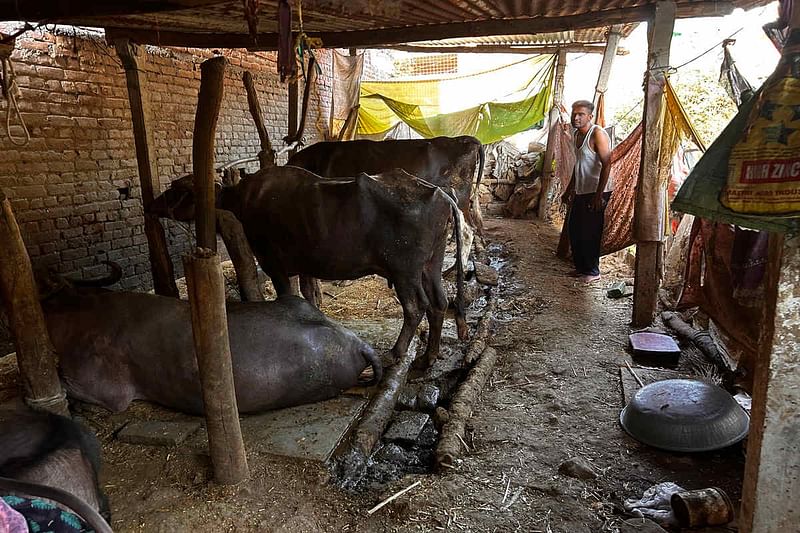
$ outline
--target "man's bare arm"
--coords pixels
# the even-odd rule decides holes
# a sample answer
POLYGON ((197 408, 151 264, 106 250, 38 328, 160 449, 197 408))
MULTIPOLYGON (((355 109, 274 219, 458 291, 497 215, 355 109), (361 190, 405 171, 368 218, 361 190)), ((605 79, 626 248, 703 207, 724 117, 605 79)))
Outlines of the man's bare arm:
POLYGON ((601 162, 601 170, 597 189, 592 204, 595 209, 602 209, 602 196, 609 179, 611 167, 611 156, 610 139, 603 129, 598 128, 593 131, 593 138, 595 146, 595 150, 601 162))

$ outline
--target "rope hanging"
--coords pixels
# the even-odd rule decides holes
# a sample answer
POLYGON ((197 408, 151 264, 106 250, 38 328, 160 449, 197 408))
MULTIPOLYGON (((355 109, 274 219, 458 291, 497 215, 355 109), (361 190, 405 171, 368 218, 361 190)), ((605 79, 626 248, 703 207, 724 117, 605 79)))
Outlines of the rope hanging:
POLYGON ((19 94, 19 90, 16 84, 14 69, 10 57, 15 45, 15 40, 13 39, 4 39, 0 45, 0 91, 2 95, 8 102, 6 109, 6 132, 11 143, 17 146, 24 146, 30 141, 30 134, 22 116, 17 102, 17 98, 19 94), (24 134, 24 140, 19 140, 15 139, 11 132, 12 114, 15 114, 24 134))

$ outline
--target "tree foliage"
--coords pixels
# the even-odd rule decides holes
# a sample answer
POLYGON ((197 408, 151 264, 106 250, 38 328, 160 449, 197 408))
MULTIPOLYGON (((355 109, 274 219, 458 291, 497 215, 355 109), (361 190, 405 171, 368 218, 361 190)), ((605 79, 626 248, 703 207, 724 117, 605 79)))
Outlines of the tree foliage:
MULTIPOLYGON (((726 93, 718 81, 718 75, 715 71, 695 70, 689 70, 672 76, 670 80, 693 125, 706 146, 710 145, 736 113, 736 106, 726 93)), ((641 120, 643 109, 641 100, 638 104, 631 103, 632 108, 622 109, 615 114, 614 121, 617 125, 618 135, 624 138, 641 120)))

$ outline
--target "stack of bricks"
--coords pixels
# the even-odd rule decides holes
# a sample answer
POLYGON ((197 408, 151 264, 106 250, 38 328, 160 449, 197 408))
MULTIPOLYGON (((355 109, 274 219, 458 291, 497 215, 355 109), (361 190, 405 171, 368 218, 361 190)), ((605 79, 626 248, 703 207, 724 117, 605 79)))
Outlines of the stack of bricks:
MULTIPOLYGON (((118 262, 124 270, 122 288, 146 290, 152 287, 135 150, 125 74, 114 48, 106 44, 102 35, 66 29, 57 34, 38 30, 18 37, 12 59, 19 88, 18 104, 32 139, 24 146, 13 145, 5 131, 0 132, 0 186, 10 199, 34 266, 50 267, 63 274, 84 278, 105 274, 104 259, 118 262)), ((145 47, 142 64, 146 73, 153 116, 152 130, 162 191, 172 180, 191 172, 192 138, 202 62, 213 55, 209 50, 145 47)), ((226 71, 224 98, 216 135, 216 164, 256 155, 260 146, 241 79, 244 68, 252 72, 271 142, 278 149, 287 133, 288 87, 277 79, 275 53, 250 53, 244 50, 223 50, 230 63, 226 71)), ((312 91, 304 138, 308 144, 323 137, 316 126, 326 124, 331 102, 331 59, 325 51, 317 52, 322 71, 312 91)), ((180 255, 190 249, 190 232, 170 221, 164 221, 170 252, 179 276, 181 269, 180 255)), ((22 129, 15 125, 10 130, 16 140, 22 137, 22 129)), ((4 119, 9 103, 0 100, 0 116, 4 119)))

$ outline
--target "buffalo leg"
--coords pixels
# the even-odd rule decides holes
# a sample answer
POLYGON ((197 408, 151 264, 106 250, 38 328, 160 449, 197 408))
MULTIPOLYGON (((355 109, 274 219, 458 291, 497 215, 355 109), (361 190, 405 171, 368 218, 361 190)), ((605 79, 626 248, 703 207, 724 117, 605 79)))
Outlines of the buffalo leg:
POLYGON ((423 283, 429 302, 426 312, 429 328, 428 340, 424 357, 424 361, 430 366, 434 363, 439 354, 441 337, 444 319, 448 304, 446 292, 442 286, 441 279, 441 265, 438 265, 438 270, 426 270, 423 274, 423 283))
POLYGON ((300 278, 300 290, 304 298, 317 308, 319 308, 322 298, 319 280, 315 278, 301 275, 300 278))
POLYGON ((393 356, 396 361, 401 359, 406 352, 417 327, 421 321, 427 304, 425 294, 423 289, 419 283, 415 283, 404 280, 397 280, 395 284, 395 289, 402 307, 404 320, 401 331, 395 344, 391 351, 393 356))
POLYGON ((269 260, 265 254, 255 254, 259 264, 263 270, 270 278, 277 295, 279 296, 292 295, 292 294, 297 295, 297 292, 293 292, 293 287, 289 276, 280 268, 275 265, 269 260))

